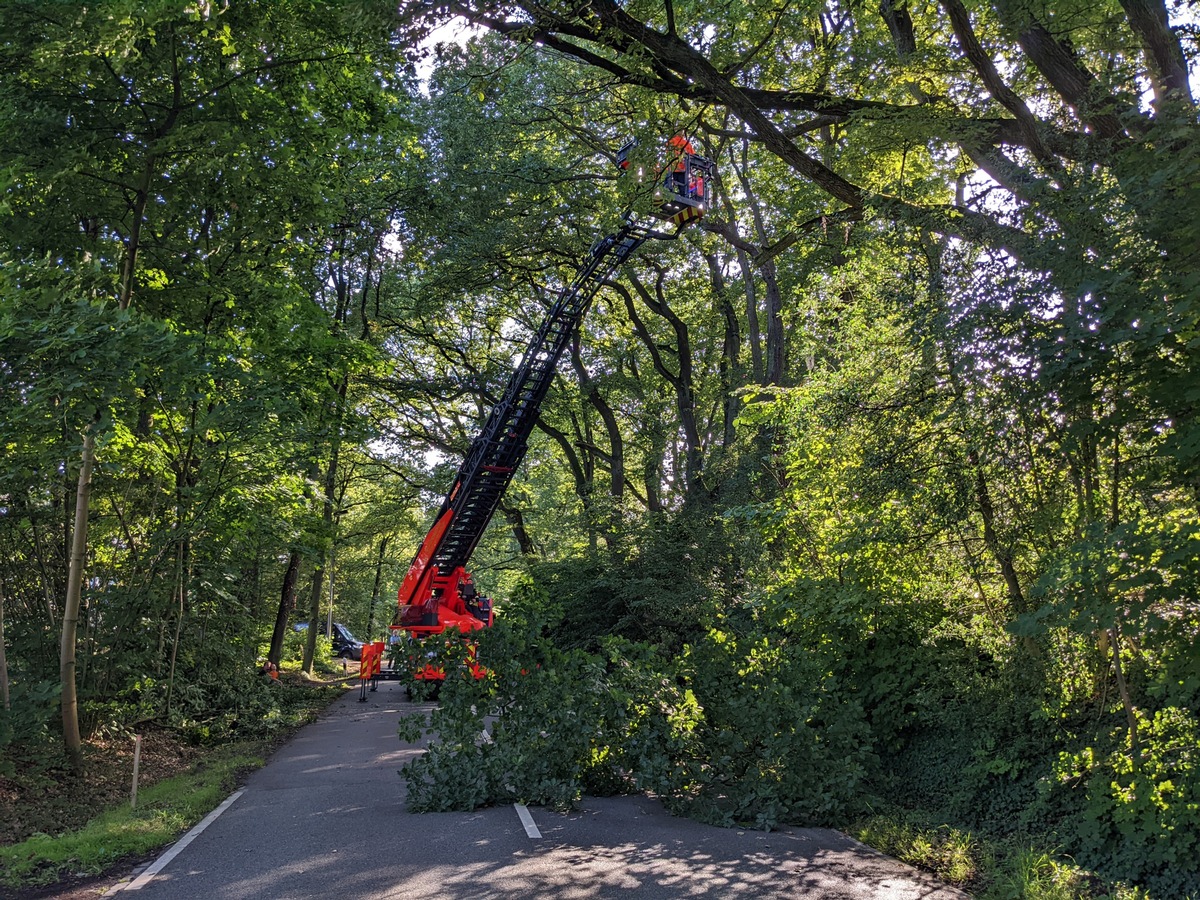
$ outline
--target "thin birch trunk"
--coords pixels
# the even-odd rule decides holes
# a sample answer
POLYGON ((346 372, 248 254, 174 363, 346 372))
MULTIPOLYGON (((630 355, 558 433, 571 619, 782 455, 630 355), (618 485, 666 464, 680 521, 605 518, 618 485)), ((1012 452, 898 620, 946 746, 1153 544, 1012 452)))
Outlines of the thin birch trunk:
POLYGON ((64 744, 70 765, 77 770, 83 767, 82 739, 79 724, 76 673, 76 645, 84 566, 87 546, 88 516, 92 474, 95 454, 95 421, 85 429, 76 494, 76 508, 70 548, 70 557, 67 588, 62 621, 60 653, 61 707, 64 744))
POLYGON ((4 603, 5 599, 2 582, 0 584, 0 703, 3 709, 8 711, 11 707, 10 700, 9 680, 5 646, 4 623, 4 603))

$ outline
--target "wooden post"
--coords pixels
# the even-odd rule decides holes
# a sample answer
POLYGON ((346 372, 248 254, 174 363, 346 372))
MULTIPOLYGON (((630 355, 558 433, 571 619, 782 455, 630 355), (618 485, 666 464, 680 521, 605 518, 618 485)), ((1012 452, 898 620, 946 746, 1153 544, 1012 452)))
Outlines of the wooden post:
POLYGON ((135 745, 133 767, 131 798, 131 808, 136 808, 141 749, 142 739, 141 735, 135 735, 135 745))

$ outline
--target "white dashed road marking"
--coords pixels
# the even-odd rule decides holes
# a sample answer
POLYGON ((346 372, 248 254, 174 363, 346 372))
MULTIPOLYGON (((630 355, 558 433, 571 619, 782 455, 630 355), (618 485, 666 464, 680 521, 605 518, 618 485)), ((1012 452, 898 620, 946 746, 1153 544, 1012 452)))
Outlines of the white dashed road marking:
POLYGON ((514 806, 525 830, 528 837, 532 839, 540 839, 542 836, 526 806, 517 802, 514 806))

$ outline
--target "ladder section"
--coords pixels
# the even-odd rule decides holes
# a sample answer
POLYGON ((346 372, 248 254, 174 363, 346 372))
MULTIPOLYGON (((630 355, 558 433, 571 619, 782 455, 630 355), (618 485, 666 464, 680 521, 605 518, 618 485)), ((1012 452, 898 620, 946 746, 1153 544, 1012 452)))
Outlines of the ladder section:
POLYGON ((443 575, 466 564, 499 505, 500 500, 524 456, 543 401, 553 381, 558 362, 570 338, 598 291, 613 278, 618 268, 649 238, 659 236, 656 232, 630 221, 615 234, 606 237, 593 247, 586 262, 572 283, 561 292, 528 346, 521 361, 460 468, 454 486, 442 508, 454 511, 450 523, 431 560, 443 575))

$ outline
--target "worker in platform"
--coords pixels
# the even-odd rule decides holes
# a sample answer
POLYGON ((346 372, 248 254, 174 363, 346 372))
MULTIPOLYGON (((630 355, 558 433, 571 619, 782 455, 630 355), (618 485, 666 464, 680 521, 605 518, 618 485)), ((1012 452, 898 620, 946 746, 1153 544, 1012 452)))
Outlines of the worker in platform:
POLYGON ((677 194, 687 197, 691 196, 688 173, 689 169, 688 158, 695 155, 695 151, 689 140, 682 133, 677 133, 668 140, 669 159, 671 164, 671 174, 669 187, 677 194))

